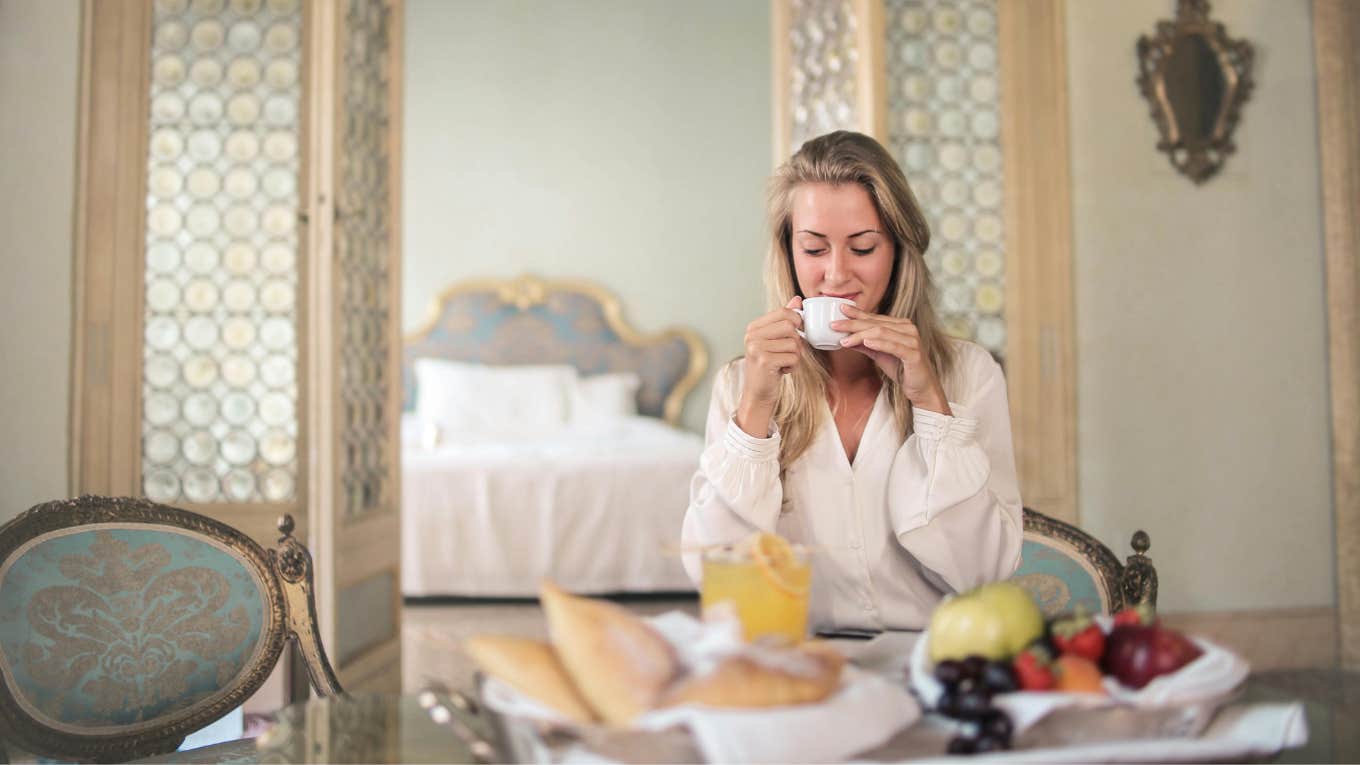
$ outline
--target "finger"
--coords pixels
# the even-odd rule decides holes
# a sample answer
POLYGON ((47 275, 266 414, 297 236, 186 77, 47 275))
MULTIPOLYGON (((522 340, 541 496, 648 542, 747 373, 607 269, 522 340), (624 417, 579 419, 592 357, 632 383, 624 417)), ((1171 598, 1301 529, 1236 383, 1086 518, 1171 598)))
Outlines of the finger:
POLYGON ((798 355, 802 346, 804 345, 804 341, 800 338, 778 338, 765 341, 762 345, 762 350, 766 353, 790 353, 798 355))
POLYGON ((863 340, 864 347, 877 351, 890 354, 896 357, 905 365, 913 365, 919 362, 920 355, 904 344, 891 339, 876 337, 868 337, 863 340))
POLYGON ((848 341, 852 341, 856 345, 868 338, 877 338, 915 348, 919 345, 919 339, 898 333, 895 327, 889 327, 882 325, 872 325, 857 332, 851 334, 841 343, 849 347, 848 341))
POLYGON ((762 362, 771 370, 786 373, 796 366, 799 360, 798 354, 794 353, 773 353, 767 355, 762 358, 762 362))
POLYGON ((749 334, 749 340, 765 340, 781 338, 791 338, 796 339, 798 326, 791 319, 784 319, 758 328, 749 334))
POLYGON ((785 308, 792 309, 802 308, 802 297, 795 295, 785 304, 785 308))
POLYGON ((883 323, 875 319, 841 319, 831 322, 829 325, 831 329, 839 331, 850 332, 857 332, 867 330, 873 327, 883 326, 883 323))

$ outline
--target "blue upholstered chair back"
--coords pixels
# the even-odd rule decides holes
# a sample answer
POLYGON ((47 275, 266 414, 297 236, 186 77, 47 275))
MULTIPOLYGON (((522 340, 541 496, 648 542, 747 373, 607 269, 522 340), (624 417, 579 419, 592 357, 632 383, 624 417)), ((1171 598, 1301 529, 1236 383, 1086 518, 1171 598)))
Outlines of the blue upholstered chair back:
POLYGON ((404 410, 412 410, 418 394, 412 370, 416 358, 434 358, 491 365, 560 364, 573 366, 583 375, 634 371, 642 381, 637 396, 638 413, 677 423, 685 395, 699 382, 707 363, 706 352, 697 335, 688 329, 672 329, 644 338, 624 323, 620 303, 602 288, 588 283, 544 280, 528 276, 506 281, 480 280, 455 285, 435 300, 425 325, 406 339, 403 355, 404 410))
POLYGON ((275 557, 232 528, 198 515, 144 501, 84 498, 40 506, 0 528, 0 737, 17 738, 25 750, 67 757, 110 759, 173 750, 180 739, 238 706, 264 682, 293 629, 275 557))
POLYGON ((1134 537, 1135 555, 1130 557, 1127 565, 1122 564, 1110 549, 1093 537, 1080 529, 1026 508, 1024 512, 1024 536, 1021 565, 1011 579, 1032 593, 1046 617, 1072 611, 1080 605, 1092 613, 1112 613, 1130 605, 1147 602, 1155 606, 1157 582, 1155 569, 1145 553, 1149 546, 1146 533, 1139 531, 1134 537))

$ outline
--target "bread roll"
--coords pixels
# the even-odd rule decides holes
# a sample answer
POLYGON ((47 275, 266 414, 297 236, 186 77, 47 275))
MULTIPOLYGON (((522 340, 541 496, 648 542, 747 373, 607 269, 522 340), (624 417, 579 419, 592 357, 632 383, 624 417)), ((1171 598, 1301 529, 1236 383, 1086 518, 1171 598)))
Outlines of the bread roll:
POLYGON ((549 582, 543 582, 541 596, 551 639, 564 668, 589 705, 610 725, 624 726, 637 716, 655 707, 662 693, 671 683, 679 671, 679 663, 673 649, 656 630, 618 605, 571 595, 549 582))
POLYGON ((676 706, 690 704, 720 708, 757 708, 815 703, 828 697, 838 688, 845 657, 829 645, 808 644, 799 648, 778 652, 740 654, 729 657, 707 672, 691 675, 678 683, 664 695, 660 706, 676 706))
POLYGON ((572 683, 552 647, 546 643, 525 638, 506 636, 474 636, 465 642, 464 647, 469 655, 481 670, 576 722, 589 723, 598 719, 572 683))

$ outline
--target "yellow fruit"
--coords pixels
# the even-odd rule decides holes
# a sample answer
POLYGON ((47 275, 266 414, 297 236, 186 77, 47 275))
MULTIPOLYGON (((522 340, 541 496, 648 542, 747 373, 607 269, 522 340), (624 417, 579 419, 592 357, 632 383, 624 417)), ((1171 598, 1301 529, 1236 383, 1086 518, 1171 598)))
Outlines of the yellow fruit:
POLYGON ((929 626, 930 657, 933 662, 979 655, 991 660, 1009 659, 1043 634, 1044 622, 1042 614, 1030 595, 1019 586, 1009 582, 996 582, 979 587, 946 600, 936 607, 929 626))

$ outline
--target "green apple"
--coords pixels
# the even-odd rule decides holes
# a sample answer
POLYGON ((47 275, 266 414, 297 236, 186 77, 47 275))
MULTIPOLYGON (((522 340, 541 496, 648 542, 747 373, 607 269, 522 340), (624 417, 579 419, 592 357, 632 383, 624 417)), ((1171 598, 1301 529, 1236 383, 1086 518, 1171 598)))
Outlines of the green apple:
POLYGON ((932 662, 980 655, 990 660, 1007 659, 1017 654, 1044 633, 1044 620, 1041 612, 1027 591, 1011 582, 993 582, 947 599, 935 608, 929 627, 930 655, 932 662))

